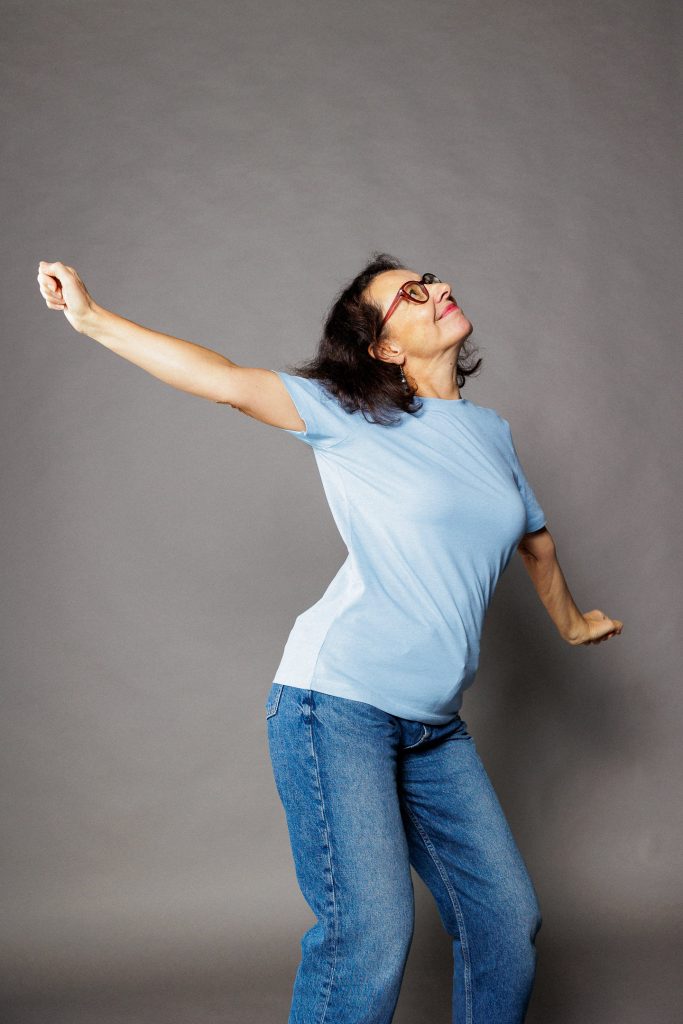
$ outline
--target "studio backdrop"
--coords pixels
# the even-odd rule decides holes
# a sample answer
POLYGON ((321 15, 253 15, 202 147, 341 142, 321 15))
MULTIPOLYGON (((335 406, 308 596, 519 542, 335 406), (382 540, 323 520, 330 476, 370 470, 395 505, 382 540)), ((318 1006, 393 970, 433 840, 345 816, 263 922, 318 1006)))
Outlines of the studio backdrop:
MULTIPOLYGON (((680 525, 681 339, 677 52, 681 41, 675 4, 666 0, 407 2, 85 2, 3 2, 2 6, 3 139, 2 550, 2 939, 0 961, 3 1019, 14 1024, 285 1020, 301 935, 313 920, 296 884, 285 822, 268 761, 264 702, 293 619, 319 597, 347 555, 321 488, 313 454, 285 432, 172 388, 72 329, 61 312, 47 310, 36 285, 38 262, 60 260, 75 267, 99 304, 138 323, 216 349, 240 365, 283 369, 313 355, 334 293, 379 249, 449 281, 472 321, 482 367, 461 393, 509 419, 527 476, 543 506, 571 590, 581 610, 601 607, 625 622, 622 636, 603 645, 573 648, 560 639, 515 555, 486 617, 478 677, 465 696, 465 715, 533 878, 543 913, 531 1024, 670 1022, 681 997, 676 951, 682 910, 680 525)), ((449 1021, 451 953, 433 901, 416 875, 417 921, 396 1021, 449 1021)))

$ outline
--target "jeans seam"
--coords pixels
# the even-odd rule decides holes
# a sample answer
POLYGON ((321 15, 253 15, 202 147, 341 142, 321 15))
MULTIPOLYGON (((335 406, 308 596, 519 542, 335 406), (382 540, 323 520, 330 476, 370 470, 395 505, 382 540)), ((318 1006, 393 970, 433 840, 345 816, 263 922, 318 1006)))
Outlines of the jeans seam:
POLYGON ((266 707, 266 719, 268 719, 277 713, 281 696, 285 684, 277 683, 273 685, 278 687, 271 700, 266 707))
POLYGON ((324 826, 326 849, 331 881, 332 891, 333 920, 334 924, 333 939, 334 944, 332 964, 329 979, 329 985, 319 1024, 324 1024, 331 996, 333 982, 335 973, 338 947, 338 914, 336 896, 336 889, 332 862, 330 836, 330 832, 325 812, 325 806, 313 733, 313 717, 312 708, 309 708, 309 736, 319 798, 322 818, 324 826))
POLYGON ((405 804, 405 809, 416 828, 445 885, 455 912, 463 953, 463 957, 465 968, 465 994, 466 1018, 463 1024, 472 1024, 472 990, 471 967, 468 942, 464 918, 457 895, 450 882, 448 875, 438 854, 428 835, 409 806, 405 804))
POLYGON ((427 737, 428 733, 427 727, 423 723, 422 730, 423 728, 422 734, 419 738, 415 743, 401 748, 402 751, 411 749, 417 746, 427 737))

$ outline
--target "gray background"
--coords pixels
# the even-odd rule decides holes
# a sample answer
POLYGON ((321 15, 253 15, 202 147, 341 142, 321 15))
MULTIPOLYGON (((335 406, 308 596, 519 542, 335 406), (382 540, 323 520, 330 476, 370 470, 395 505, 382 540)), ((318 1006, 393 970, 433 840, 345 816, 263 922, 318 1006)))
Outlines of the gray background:
MULTIPOLYGON (((263 704, 294 616, 319 597, 346 554, 326 505, 312 453, 296 439, 224 407, 176 391, 71 329, 61 313, 47 310, 35 280, 39 259, 74 264, 99 303, 140 323, 215 348, 241 364, 282 368, 313 353, 332 294, 379 248, 448 279, 471 321, 485 367, 462 394, 509 417, 523 464, 547 516, 572 593, 583 610, 598 607, 625 622, 620 639, 573 649, 558 637, 516 556, 501 581, 486 622, 479 675, 463 709, 537 887, 544 916, 531 1024, 669 1022, 680 1003, 681 838, 680 405, 681 386, 676 52, 681 40, 672 2, 473 2, 113 3, 2 3, 4 205, 2 396, 2 999, 5 1022, 211 1022, 284 1022, 302 933, 314 920, 297 888, 284 820, 268 762, 263 704)), ((430 895, 416 875, 417 927, 395 1021, 449 1022, 451 953, 430 895)))

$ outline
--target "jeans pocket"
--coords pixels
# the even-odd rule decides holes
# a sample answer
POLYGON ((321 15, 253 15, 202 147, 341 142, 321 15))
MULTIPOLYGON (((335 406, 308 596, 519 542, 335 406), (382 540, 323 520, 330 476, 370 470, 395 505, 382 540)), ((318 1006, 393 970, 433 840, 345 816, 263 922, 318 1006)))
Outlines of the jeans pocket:
POLYGON ((276 714, 279 706, 280 699, 284 685, 280 683, 273 683, 268 694, 265 705, 266 715, 266 720, 276 714))

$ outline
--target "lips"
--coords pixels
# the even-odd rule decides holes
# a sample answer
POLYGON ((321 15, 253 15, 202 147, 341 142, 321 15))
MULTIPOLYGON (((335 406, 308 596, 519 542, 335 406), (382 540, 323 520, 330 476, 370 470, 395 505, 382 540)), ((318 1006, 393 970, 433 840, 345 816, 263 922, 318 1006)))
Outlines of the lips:
POLYGON ((449 313, 458 309, 459 307, 453 303, 449 303, 442 312, 439 318, 440 319, 449 313))

